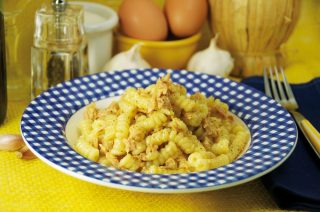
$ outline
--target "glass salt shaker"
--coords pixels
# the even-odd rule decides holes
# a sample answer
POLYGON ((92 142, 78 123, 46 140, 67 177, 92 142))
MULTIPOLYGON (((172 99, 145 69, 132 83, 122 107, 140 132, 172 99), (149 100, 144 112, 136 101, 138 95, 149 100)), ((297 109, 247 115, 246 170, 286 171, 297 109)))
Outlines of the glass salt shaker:
POLYGON ((78 5, 69 4, 64 0, 53 0, 52 5, 48 6, 45 5, 36 12, 35 22, 34 43, 31 52, 31 70, 32 74, 31 85, 31 97, 34 98, 42 92, 55 85, 64 81, 88 74, 88 69, 87 42, 84 35, 84 15, 83 8, 78 5))

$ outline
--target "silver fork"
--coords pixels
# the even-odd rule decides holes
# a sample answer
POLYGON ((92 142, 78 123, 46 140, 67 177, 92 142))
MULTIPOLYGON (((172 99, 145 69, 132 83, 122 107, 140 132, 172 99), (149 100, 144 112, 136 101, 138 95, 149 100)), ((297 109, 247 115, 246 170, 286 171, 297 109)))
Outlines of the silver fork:
POLYGON ((279 68, 283 79, 284 87, 282 84, 279 77, 279 71, 277 67, 273 67, 275 68, 264 69, 264 80, 265 94, 273 98, 278 102, 292 114, 301 130, 313 149, 320 159, 320 134, 317 130, 302 114, 297 111, 299 107, 293 93, 290 85, 287 80, 282 67, 279 68), (276 78, 274 81, 274 73, 276 78))

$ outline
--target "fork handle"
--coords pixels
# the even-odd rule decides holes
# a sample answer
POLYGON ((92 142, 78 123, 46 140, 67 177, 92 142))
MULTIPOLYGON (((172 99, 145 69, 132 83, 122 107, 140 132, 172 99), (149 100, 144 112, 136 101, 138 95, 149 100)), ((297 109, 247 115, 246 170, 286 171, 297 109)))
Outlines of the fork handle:
POLYGON ((320 134, 314 126, 301 114, 297 112, 292 112, 292 113, 298 124, 301 130, 308 141, 319 158, 320 158, 320 134))
POLYGON ((304 130, 304 131, 312 142, 317 151, 320 153, 320 134, 317 130, 309 121, 305 119, 306 120, 301 121, 301 125, 304 130))

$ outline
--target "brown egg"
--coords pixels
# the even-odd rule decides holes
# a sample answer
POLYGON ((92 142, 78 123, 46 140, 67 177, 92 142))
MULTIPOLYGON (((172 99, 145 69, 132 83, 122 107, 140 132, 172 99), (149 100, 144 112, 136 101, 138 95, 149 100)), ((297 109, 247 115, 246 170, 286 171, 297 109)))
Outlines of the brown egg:
POLYGON ((208 5, 207 0, 166 0, 165 5, 165 12, 169 25, 170 30, 175 36, 180 37, 185 37, 193 35, 200 31, 207 17, 208 11, 208 5))
POLYGON ((124 0, 120 6, 118 14, 119 14, 121 31, 126 35, 133 38, 147 40, 165 40, 167 36, 168 32, 168 28, 165 16, 160 7, 151 0, 124 0))

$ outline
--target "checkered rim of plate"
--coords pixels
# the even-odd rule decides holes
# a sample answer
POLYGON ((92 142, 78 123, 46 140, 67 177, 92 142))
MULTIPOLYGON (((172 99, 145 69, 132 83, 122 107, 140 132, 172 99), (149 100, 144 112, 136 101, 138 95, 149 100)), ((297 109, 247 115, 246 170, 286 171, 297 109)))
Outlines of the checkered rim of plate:
POLYGON ((122 71, 104 72, 74 79, 60 84, 43 93, 31 102, 24 112, 21 122, 21 132, 29 148, 41 159, 53 167, 65 173, 90 182, 105 186, 136 191, 167 193, 197 192, 228 187, 249 181, 265 174, 277 167, 289 156, 295 147, 297 136, 297 128, 289 113, 273 100, 262 93, 246 85, 221 77, 183 70, 157 69, 135 69, 122 71), (171 77, 174 82, 184 85, 189 93, 200 92, 208 96, 212 95, 227 103, 231 111, 243 120, 250 130, 252 141, 248 150, 241 158, 227 165, 211 170, 193 173, 164 175, 139 173, 121 170, 111 167, 106 167, 82 157, 67 144, 64 133, 65 126, 69 118, 77 111, 91 102, 115 96, 121 95, 127 87, 145 87, 156 82, 159 77, 164 76, 167 72, 171 73, 171 77))

